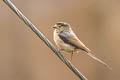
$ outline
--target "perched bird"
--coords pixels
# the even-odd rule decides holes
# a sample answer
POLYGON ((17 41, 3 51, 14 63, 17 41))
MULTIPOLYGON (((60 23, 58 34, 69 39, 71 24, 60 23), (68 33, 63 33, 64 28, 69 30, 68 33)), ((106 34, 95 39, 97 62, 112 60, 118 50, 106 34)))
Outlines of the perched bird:
POLYGON ((108 65, 104 62, 101 60, 97 58, 93 55, 91 54, 91 50, 84 45, 78 38, 72 30, 69 24, 68 24, 64 22, 58 22, 53 26, 54 30, 54 34, 53 32, 54 38, 54 40, 59 50, 60 51, 64 51, 68 53, 71 53, 71 58, 74 52, 75 53, 79 51, 80 50, 84 51, 85 52, 91 57, 101 63, 106 66, 110 69, 111 69, 109 65, 108 65))

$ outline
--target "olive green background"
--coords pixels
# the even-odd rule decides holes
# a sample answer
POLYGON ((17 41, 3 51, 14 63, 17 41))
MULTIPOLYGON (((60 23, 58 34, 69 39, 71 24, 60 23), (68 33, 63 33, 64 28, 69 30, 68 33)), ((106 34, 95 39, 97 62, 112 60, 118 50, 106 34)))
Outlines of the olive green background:
MULTIPOLYGON (((112 71, 102 65, 88 56, 83 52, 81 52, 78 54, 74 54, 72 61, 72 62, 88 79, 89 80, 120 80, 120 24, 120 1, 118 0, 12 0, 12 1, 16 6, 47 38, 54 44, 55 44, 53 40, 53 30, 52 26, 57 22, 61 21, 69 23, 74 31, 80 39, 89 48, 93 51, 93 54, 110 65, 113 69, 112 71)), ((41 40, 22 22, 8 7, 2 0, 0 0, 0 80, 78 80, 80 79, 76 76, 75 76, 73 72, 67 68, 65 64, 62 63, 59 59, 41 40)), ((64 54, 63 55, 69 59, 70 59, 70 55, 64 54)))

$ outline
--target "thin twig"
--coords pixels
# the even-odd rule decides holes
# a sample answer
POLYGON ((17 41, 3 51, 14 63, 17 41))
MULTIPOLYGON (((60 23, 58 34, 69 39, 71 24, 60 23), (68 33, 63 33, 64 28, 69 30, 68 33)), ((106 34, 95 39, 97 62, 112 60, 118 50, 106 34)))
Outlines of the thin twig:
POLYGON ((67 67, 68 67, 82 80, 88 80, 82 73, 78 71, 78 69, 73 66, 70 61, 67 60, 54 46, 40 31, 25 17, 15 6, 10 0, 3 0, 13 11, 14 12, 15 12, 18 17, 30 28, 31 28, 31 29, 44 43, 58 56, 61 61, 67 65, 67 67))

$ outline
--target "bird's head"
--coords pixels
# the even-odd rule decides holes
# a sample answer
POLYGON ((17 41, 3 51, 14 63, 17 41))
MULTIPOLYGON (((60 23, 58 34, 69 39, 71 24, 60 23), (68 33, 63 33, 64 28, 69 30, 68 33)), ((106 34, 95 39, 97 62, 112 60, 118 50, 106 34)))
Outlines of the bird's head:
POLYGON ((52 27, 55 29, 59 30, 60 32, 67 31, 70 29, 70 25, 64 22, 58 22, 52 27))

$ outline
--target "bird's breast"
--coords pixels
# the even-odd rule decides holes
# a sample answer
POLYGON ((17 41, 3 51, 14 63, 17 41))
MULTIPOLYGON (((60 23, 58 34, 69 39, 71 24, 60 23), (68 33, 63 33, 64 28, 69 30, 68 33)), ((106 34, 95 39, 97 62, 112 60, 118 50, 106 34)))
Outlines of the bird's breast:
POLYGON ((55 30, 54 31, 54 35, 53 33, 54 37, 54 40, 56 44, 59 49, 64 49, 66 51, 72 51, 76 48, 66 43, 57 35, 61 34, 55 30))

